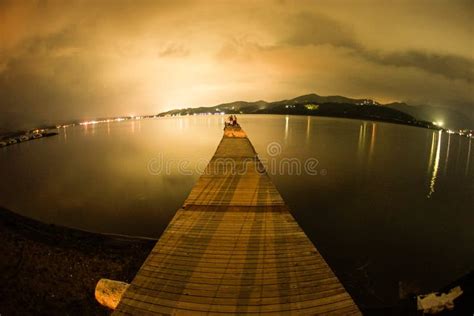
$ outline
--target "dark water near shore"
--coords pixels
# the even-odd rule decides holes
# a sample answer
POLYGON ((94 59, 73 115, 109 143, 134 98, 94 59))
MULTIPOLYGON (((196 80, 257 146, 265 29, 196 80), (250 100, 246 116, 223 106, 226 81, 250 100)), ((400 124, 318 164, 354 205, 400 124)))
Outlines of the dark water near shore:
MULTIPOLYGON (((438 288, 474 269, 474 179, 474 155, 470 139, 429 130, 390 124, 341 119, 291 116, 241 116, 240 120, 281 194, 304 230, 340 277, 349 291, 364 304, 372 306, 392 304, 401 292, 424 291, 438 288), (310 174, 304 170, 308 159, 313 162, 310 174)), ((0 149, 0 205, 25 215, 44 221, 92 231, 156 237, 160 235, 175 212, 179 208, 214 152, 222 136, 223 117, 210 116, 206 117, 190 117, 108 123, 62 129, 59 136, 32 141, 0 149)))

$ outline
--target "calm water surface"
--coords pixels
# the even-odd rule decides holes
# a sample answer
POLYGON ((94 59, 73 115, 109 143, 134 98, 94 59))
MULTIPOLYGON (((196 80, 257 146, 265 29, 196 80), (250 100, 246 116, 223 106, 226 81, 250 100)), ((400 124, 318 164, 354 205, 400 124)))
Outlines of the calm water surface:
MULTIPOLYGON (((429 291, 445 285, 474 268, 474 200, 474 153, 469 139, 425 129, 355 120, 294 116, 241 116, 239 120, 265 164, 275 184, 299 223, 358 302, 366 306, 385 306, 393 304, 403 292, 429 291), (296 161, 302 164, 309 159, 318 162, 315 176, 289 168, 279 169, 283 161, 296 161), (277 151, 267 150, 270 143, 277 151)), ((207 116, 157 119, 93 125, 62 129, 59 136, 32 141, 0 149, 0 205, 22 214, 44 221, 92 231, 158 237, 189 193, 200 173, 212 156, 222 136, 223 116, 207 116)))

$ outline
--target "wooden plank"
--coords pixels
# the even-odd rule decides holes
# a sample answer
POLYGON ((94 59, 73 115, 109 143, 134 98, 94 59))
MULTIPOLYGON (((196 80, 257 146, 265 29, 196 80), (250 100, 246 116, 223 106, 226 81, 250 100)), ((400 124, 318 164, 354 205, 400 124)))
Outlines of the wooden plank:
POLYGON ((251 143, 240 128, 226 128, 223 137, 213 157, 186 200, 183 207, 176 214, 125 293, 114 315, 137 315, 202 314, 210 315, 237 314, 256 315, 269 314, 360 314, 358 308, 325 261, 291 215, 288 208, 263 168, 251 143))

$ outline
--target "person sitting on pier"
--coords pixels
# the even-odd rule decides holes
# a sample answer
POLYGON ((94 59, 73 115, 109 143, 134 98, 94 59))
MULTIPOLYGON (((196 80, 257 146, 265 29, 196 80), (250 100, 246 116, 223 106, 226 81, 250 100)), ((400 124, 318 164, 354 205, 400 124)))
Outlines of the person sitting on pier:
POLYGON ((233 119, 232 115, 230 115, 225 122, 225 127, 232 126, 233 119))

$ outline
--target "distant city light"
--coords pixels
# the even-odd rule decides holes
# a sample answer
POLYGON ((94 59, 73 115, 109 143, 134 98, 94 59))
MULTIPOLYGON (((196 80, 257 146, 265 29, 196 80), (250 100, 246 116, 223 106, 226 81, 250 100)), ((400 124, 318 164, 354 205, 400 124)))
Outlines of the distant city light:
POLYGON ((88 121, 79 123, 81 125, 91 125, 101 123, 98 121, 88 121))
POLYGON ((434 125, 442 127, 444 124, 444 122, 442 121, 436 121, 432 123, 434 124, 434 125))

